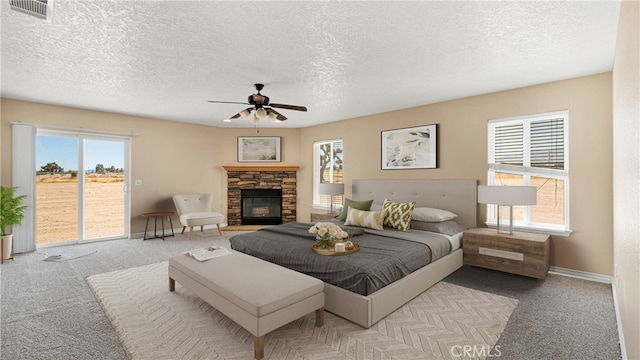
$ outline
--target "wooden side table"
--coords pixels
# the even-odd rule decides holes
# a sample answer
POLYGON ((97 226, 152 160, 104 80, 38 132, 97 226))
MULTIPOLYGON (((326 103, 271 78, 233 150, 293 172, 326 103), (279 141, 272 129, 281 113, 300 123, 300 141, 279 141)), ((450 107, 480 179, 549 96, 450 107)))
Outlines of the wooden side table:
POLYGON ((521 232, 515 232, 511 235, 499 233, 494 229, 482 228, 469 229, 463 233, 463 254, 464 264, 542 279, 546 278, 550 264, 550 235, 546 235, 521 232))
POLYGON ((144 231, 143 241, 149 239, 160 238, 165 240, 165 237, 173 237, 174 233, 173 228, 171 216, 175 215, 175 212, 149 212, 141 214, 146 219, 145 232, 144 231), (147 233, 149 222, 149 218, 154 217, 154 236, 147 237, 147 233), (165 235, 164 217, 167 217, 169 221, 171 229, 171 235, 165 235), (162 236, 158 236, 157 231, 157 221, 159 217, 161 219, 162 231, 162 236))
POLYGON ((311 213, 310 217, 310 221, 314 223, 316 222, 325 221, 331 220, 340 215, 339 213, 311 213))

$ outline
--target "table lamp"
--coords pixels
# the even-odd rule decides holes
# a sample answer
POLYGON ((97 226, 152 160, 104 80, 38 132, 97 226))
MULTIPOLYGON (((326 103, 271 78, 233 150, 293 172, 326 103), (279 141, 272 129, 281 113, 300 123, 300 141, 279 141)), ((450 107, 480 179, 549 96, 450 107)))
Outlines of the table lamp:
POLYGON ((344 183, 319 183, 319 195, 330 195, 330 213, 333 213, 333 197, 337 195, 344 195, 344 183))
POLYGON ((480 185, 478 188, 478 203, 497 205, 497 229, 498 233, 513 234, 513 205, 536 205, 537 199, 537 188, 534 186, 492 186, 480 185), (500 229, 500 206, 509 206, 510 210, 510 221, 508 231, 500 229))

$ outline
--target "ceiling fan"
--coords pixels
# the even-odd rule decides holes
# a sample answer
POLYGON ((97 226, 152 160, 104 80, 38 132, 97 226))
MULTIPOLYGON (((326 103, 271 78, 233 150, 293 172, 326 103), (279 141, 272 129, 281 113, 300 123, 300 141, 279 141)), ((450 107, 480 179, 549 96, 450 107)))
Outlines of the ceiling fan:
POLYGON ((255 94, 249 95, 247 102, 214 101, 214 100, 207 101, 213 103, 222 103, 235 104, 252 105, 252 107, 247 108, 230 117, 230 119, 235 119, 241 117, 248 118, 251 112, 254 111, 254 116, 252 120, 255 126, 257 126, 261 119, 265 117, 269 117, 273 121, 277 120, 282 121, 287 120, 287 117, 286 117, 275 110, 273 108, 301 111, 307 112, 307 108, 304 106, 300 106, 274 103, 270 103, 269 97, 263 95, 259 92, 264 88, 264 85, 258 83, 253 85, 258 92, 255 94))

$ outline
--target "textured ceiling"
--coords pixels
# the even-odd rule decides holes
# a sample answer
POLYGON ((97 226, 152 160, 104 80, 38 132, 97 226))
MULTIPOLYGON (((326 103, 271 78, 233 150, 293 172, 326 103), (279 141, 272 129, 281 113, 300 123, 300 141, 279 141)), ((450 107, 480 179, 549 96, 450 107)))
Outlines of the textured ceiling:
POLYGON ((590 2, 477 2, 218 2, 196 1, 101 1, 55 0, 53 20, 48 22, 10 10, 8 1, 1 1, 1 97, 225 127, 251 127, 250 121, 239 119, 227 124, 222 121, 247 106, 208 103, 207 100, 245 101, 254 91, 253 84, 259 82, 266 85, 262 93, 269 96, 272 102, 308 106, 308 113, 286 110, 280 112, 290 120, 276 125, 262 120, 261 127, 301 127, 464 97, 609 71, 612 67, 620 3, 616 1, 590 2))

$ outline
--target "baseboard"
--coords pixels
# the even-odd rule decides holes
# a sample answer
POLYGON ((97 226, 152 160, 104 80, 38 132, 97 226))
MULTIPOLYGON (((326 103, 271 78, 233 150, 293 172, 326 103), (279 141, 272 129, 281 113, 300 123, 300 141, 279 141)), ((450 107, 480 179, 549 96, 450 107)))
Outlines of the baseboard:
POLYGON ((619 343, 621 350, 622 360, 628 360, 627 355, 626 348, 621 321, 621 317, 620 312, 618 300, 616 288, 615 281, 611 283, 612 287, 612 291, 615 311, 617 328, 619 339, 619 343))
MULTIPOLYGON (((131 233, 130 235, 130 239, 142 239, 144 235, 144 232, 140 232, 138 233, 131 233)), ((210 230, 208 229, 217 229, 217 225, 213 224, 215 225, 206 225, 205 224, 204 229, 210 230)), ((176 235, 181 233, 182 231, 182 226, 173 229, 173 231, 176 235)), ((167 228, 166 230, 165 228, 165 233, 171 234, 171 228, 167 228)), ((226 222, 219 225, 223 228, 227 226, 226 222)), ((189 229, 185 229, 185 234, 187 234, 189 229)), ((148 230, 147 234, 149 234, 149 231, 153 232, 153 229, 149 230, 148 230)), ((160 228, 158 231, 161 232, 160 228)), ((199 227, 198 225, 198 229, 199 231, 199 227)))
POLYGON ((613 277, 595 273, 574 270, 560 267, 551 266, 549 272, 555 274, 577 278, 592 281, 609 284, 613 284, 613 277))

